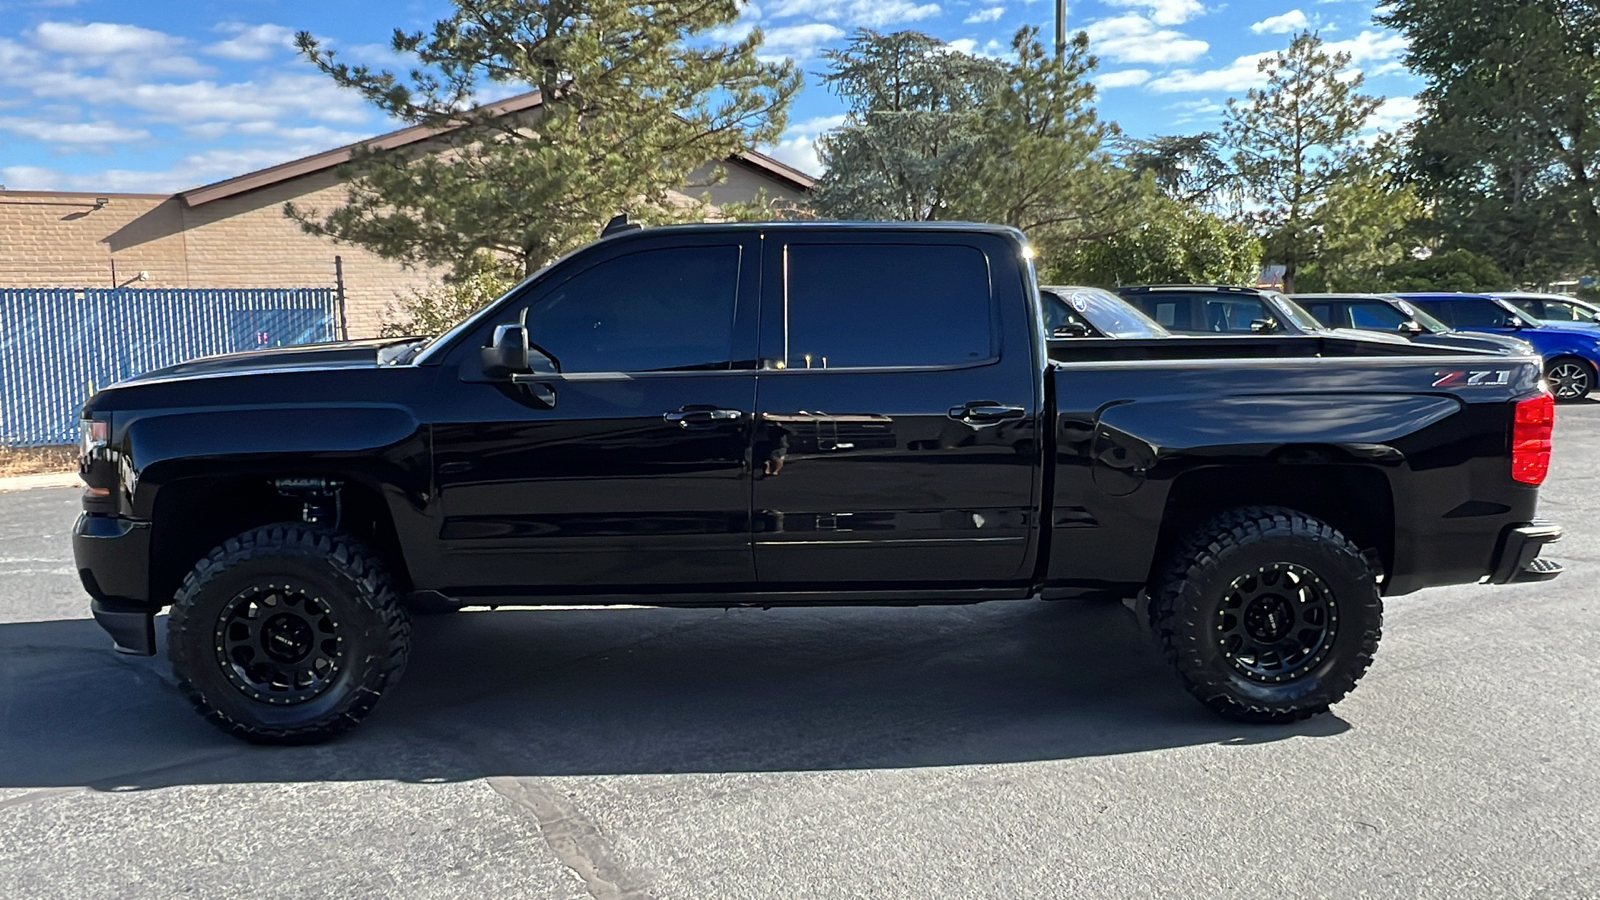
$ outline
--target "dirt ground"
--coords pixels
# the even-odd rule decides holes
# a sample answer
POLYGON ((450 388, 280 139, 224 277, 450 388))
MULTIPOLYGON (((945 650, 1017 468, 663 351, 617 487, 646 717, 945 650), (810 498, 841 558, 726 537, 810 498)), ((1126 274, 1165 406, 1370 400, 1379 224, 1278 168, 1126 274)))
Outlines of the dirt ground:
POLYGON ((12 447, 0 446, 0 477, 76 471, 78 466, 79 448, 75 445, 34 447, 12 447))

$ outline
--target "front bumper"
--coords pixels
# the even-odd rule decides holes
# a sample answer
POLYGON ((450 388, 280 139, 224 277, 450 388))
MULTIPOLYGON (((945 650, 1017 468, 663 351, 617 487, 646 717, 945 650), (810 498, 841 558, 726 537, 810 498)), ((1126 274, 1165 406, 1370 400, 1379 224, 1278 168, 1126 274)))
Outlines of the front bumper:
POLYGON ((117 650, 138 655, 153 655, 155 651, 153 612, 149 605, 150 522, 84 512, 78 519, 73 530, 73 549, 76 567, 84 587, 93 599, 91 610, 96 621, 112 636, 117 650))
POLYGON ((1561 574, 1563 570, 1560 564, 1538 557, 1545 545, 1559 541, 1563 532, 1558 524, 1536 521, 1526 525, 1507 527, 1501 537, 1499 550, 1489 578, 1491 583, 1501 584, 1551 580, 1561 574))

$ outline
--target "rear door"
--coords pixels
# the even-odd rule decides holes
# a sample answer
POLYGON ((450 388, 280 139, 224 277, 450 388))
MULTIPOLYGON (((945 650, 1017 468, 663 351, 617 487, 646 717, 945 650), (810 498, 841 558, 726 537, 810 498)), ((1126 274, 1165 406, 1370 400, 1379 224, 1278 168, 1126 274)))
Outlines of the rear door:
POLYGON ((770 238, 763 284, 762 369, 758 376, 752 507, 758 579, 765 589, 995 586, 1029 576, 1039 466, 1037 452, 1042 389, 1033 354, 1038 315, 1025 297, 1016 244, 993 234, 920 232, 903 234, 821 230, 790 233, 782 244, 770 238))

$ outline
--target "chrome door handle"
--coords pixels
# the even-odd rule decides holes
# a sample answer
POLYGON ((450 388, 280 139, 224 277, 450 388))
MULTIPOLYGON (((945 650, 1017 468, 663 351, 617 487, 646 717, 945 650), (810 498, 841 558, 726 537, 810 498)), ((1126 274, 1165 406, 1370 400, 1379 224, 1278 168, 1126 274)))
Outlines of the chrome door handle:
POLYGON ((664 421, 679 424, 682 428, 701 427, 738 420, 743 416, 743 411, 730 409, 686 407, 679 410, 663 413, 664 421))
POLYGON ((952 407, 948 412, 949 417, 970 424, 991 424, 1005 420, 1021 418, 1027 414, 1023 407, 1009 406, 993 403, 975 402, 959 407, 952 407))

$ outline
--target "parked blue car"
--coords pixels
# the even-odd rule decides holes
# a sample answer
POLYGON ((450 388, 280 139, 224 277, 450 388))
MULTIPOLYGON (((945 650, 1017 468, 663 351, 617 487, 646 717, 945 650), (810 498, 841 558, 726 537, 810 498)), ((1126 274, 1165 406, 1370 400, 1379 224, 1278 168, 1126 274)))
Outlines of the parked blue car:
POLYGON ((1530 343, 1543 359, 1547 380, 1557 400, 1570 403, 1585 398, 1595 386, 1600 364, 1600 327, 1575 322, 1563 323, 1537 319, 1519 310, 1508 300, 1486 295, 1451 293, 1403 293, 1403 298, 1457 330, 1512 335, 1530 343))

